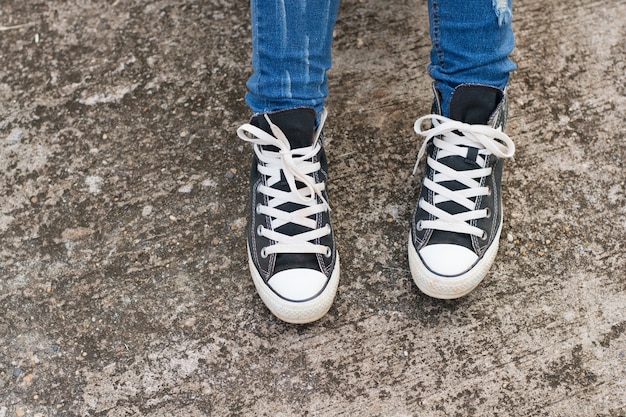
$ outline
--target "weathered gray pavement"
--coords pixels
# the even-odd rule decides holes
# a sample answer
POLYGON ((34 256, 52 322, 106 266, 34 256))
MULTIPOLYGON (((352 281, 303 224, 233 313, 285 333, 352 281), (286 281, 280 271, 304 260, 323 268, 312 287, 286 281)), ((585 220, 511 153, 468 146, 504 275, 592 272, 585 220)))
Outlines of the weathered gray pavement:
POLYGON ((437 301, 421 294, 411 281, 406 254, 409 218, 415 202, 419 178, 411 175, 420 140, 412 131, 413 121, 430 110, 430 82, 425 73, 429 46, 425 1, 344 0, 336 30, 327 134, 334 222, 343 263, 339 295, 328 316, 308 326, 286 325, 271 316, 257 296, 247 270, 244 237, 250 148, 235 136, 235 128, 250 116, 242 99, 249 70, 249 32, 247 2, 216 0, 154 0, 102 1, 1 0, 0 11, 0 79, 0 416, 290 416, 626 416, 626 294, 625 231, 626 1, 517 1, 514 16, 518 44, 513 56, 519 67, 510 84, 511 112, 507 131, 517 144, 516 157, 506 165, 504 194, 506 214, 500 252, 492 272, 475 292, 457 301, 437 301))

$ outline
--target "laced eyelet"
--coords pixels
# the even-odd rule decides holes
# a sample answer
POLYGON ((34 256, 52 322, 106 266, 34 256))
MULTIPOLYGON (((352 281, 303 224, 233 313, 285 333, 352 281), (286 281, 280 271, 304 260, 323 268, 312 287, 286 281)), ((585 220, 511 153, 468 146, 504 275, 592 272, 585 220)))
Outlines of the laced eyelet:
POLYGON ((261 214, 261 204, 257 204, 255 208, 256 214, 261 214))
POLYGON ((423 230, 422 221, 423 220, 419 220, 416 225, 416 229, 417 231, 421 231, 423 230))
POLYGON ((490 208, 486 207, 488 208, 485 209, 486 211, 485 217, 488 219, 491 218, 492 213, 490 208))
POLYGON ((324 255, 326 258, 330 258, 332 254, 332 249, 328 246, 326 246, 326 251, 324 255))
POLYGON ((488 238, 488 234, 484 229, 483 232, 480 238, 482 241, 486 241, 488 238))
POLYGON ((268 257, 268 256, 267 252, 266 247, 263 247, 260 252, 260 256, 264 259, 268 257))
POLYGON ((256 230, 256 233, 258 236, 262 236, 262 232, 264 228, 262 225, 259 225, 256 230))
POLYGON ((488 186, 487 189, 487 196, 491 196, 492 194, 492 190, 491 186, 488 186))

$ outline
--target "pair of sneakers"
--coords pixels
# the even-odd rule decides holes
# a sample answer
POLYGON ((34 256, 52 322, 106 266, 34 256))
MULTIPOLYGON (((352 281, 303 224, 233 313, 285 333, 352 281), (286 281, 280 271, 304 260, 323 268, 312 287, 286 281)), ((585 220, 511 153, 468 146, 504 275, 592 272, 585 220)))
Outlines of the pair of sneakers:
MULTIPOLYGON (((502 224, 501 180, 503 160, 514 155, 514 144, 503 131, 507 115, 506 93, 496 88, 480 85, 461 85, 455 89, 450 104, 449 118, 442 116, 440 96, 436 89, 432 113, 415 121, 415 131, 426 138, 419 151, 416 167, 425 153, 427 160, 421 190, 411 223, 408 247, 409 265, 413 279, 421 291, 434 298, 449 299, 465 296, 483 280, 496 256, 502 224), (423 128, 430 121, 428 129, 423 128)), ((253 116, 250 123, 242 125, 237 131, 240 138, 253 144, 254 151, 250 179, 250 213, 247 235, 248 260, 254 284, 262 300, 274 315, 288 323, 310 323, 324 316, 333 304, 339 281, 340 263, 330 221, 330 209, 327 188, 327 159, 324 151, 322 130, 326 119, 326 110, 319 118, 312 108, 297 108, 253 116)))

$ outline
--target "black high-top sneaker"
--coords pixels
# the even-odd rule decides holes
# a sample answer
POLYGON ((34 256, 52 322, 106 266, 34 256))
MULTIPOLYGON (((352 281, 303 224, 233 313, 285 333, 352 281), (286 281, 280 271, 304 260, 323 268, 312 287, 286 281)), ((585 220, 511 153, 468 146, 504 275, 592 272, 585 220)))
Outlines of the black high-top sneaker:
POLYGON ((450 119, 442 116, 440 96, 436 89, 432 114, 418 119, 415 123, 415 131, 426 138, 419 152, 416 167, 425 152, 428 156, 421 191, 412 221, 408 249, 409 262, 413 279, 421 291, 434 298, 451 299, 466 295, 483 280, 495 258, 502 226, 501 182, 503 159, 512 157, 514 153, 514 143, 503 131, 507 115, 506 93, 496 88, 482 85, 461 85, 455 89, 450 102, 450 119), (428 119, 433 127, 422 131, 422 125, 428 119))
POLYGON ((337 290, 340 268, 330 221, 330 211, 326 186, 327 176, 327 161, 323 147, 322 128, 327 115, 324 109, 319 125, 315 129, 316 113, 313 108, 297 108, 253 116, 249 124, 242 125, 237 131, 240 138, 255 145, 250 178, 250 211, 247 240, 249 264, 254 284, 261 298, 272 313, 282 320, 291 323, 307 323, 320 319, 330 309, 337 290))

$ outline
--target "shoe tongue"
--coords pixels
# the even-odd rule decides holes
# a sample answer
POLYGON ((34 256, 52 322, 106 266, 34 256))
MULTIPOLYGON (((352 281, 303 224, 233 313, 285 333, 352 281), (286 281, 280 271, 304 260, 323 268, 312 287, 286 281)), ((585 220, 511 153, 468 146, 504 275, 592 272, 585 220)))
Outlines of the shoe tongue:
MULTIPOLYGON (((272 123, 279 127, 289 141, 291 149, 295 149, 312 146, 315 131, 316 111, 311 108, 298 108, 274 112, 267 114, 272 123)), ((276 256, 275 272, 290 269, 296 265, 300 268, 319 269, 317 258, 314 254, 299 254, 283 253, 276 256)), ((309 229, 293 223, 288 223, 276 229, 277 232, 292 236, 309 231, 309 229)), ((270 125, 262 114, 255 117, 252 122, 265 131, 273 135, 270 125)), ((295 203, 285 203, 276 208, 289 212, 295 211, 305 206, 295 203)), ((281 182, 273 187, 286 192, 289 188, 284 178, 281 182)), ((268 147, 274 151, 274 147, 268 147)))
POLYGON ((489 124, 489 120, 503 97, 503 92, 497 88, 489 86, 479 85, 461 85, 454 90, 450 103, 450 118, 459 121, 470 124, 489 124))
MULTIPOLYGON (((298 108, 268 113, 267 115, 273 124, 279 127, 289 141, 291 149, 301 148, 311 146, 313 141, 314 135, 316 114, 314 109, 310 108, 298 108)), ((268 133, 273 134, 270 126, 263 114, 257 116, 253 119, 253 123, 268 133)))
MULTIPOLYGON (((465 123, 486 125, 503 97, 503 92, 494 87, 479 85, 461 85, 455 89, 450 102, 450 118, 465 123)), ((430 240, 430 244, 454 244, 473 249, 470 235, 434 230, 430 240)), ((455 156, 449 156, 438 160, 458 171, 464 171, 480 168, 476 162, 477 149, 469 147, 467 158, 455 156)), ((451 201, 438 204, 438 207, 447 212, 453 214, 464 212, 466 208, 451 201)), ((448 181, 441 184, 452 190, 461 190, 467 188, 462 184, 456 181, 448 181)))
MULTIPOLYGON (((296 108, 294 109, 283 110, 266 114, 273 124, 279 127, 288 140, 292 150, 311 146, 313 141, 314 135, 316 116, 315 110, 311 108, 296 108)), ((288 223, 276 229, 278 232, 292 236, 309 231, 309 229, 292 223, 288 223)), ((271 128, 264 114, 256 115, 252 120, 252 124, 273 135, 271 128)), ((293 212, 305 206, 302 204, 290 202, 279 205, 277 208, 289 212, 293 212)), ((289 191, 289 186, 282 173, 281 181, 273 185, 273 188, 283 191, 289 191)), ((274 146, 265 146, 268 150, 277 151, 274 146)), ((296 181, 298 188, 304 186, 298 181, 296 181)))

